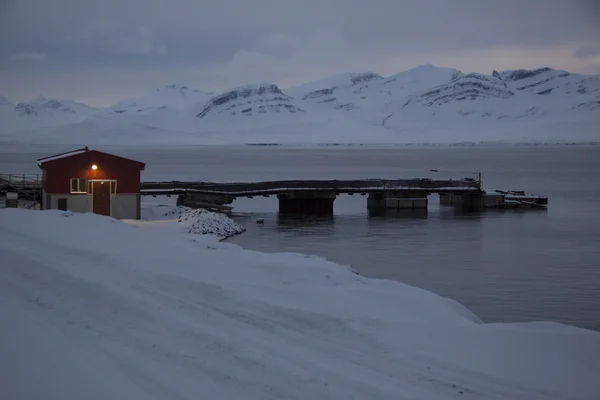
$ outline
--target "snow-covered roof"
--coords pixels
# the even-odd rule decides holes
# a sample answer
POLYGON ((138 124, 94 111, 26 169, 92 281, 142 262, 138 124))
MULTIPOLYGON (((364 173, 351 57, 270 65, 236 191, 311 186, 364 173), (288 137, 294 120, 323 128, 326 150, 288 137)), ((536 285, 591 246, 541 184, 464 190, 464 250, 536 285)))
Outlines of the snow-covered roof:
POLYGON ((90 150, 87 146, 83 148, 59 154, 38 159, 38 165, 41 169, 43 165, 48 162, 57 160, 77 155, 88 152, 97 154, 101 154, 115 158, 129 161, 129 162, 138 164, 143 171, 145 168, 145 163, 135 160, 119 156, 112 154, 106 153, 96 150, 90 150))
POLYGON ((51 156, 38 159, 38 166, 40 166, 44 163, 51 161, 68 157, 83 153, 89 151, 88 147, 84 148, 67 152, 51 156))

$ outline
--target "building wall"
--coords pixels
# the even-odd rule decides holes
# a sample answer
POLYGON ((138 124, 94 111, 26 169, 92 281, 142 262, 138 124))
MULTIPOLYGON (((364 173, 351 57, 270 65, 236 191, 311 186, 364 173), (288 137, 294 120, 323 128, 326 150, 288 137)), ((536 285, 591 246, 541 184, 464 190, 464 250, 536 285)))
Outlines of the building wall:
POLYGON ((58 201, 63 198, 67 200, 67 210, 74 212, 92 212, 92 195, 82 195, 60 194, 51 194, 49 207, 43 209, 51 209, 55 210, 58 209, 58 201))
MULTIPOLYGON (((140 195, 132 194, 124 194, 120 195, 111 196, 111 217, 118 219, 140 219, 141 213, 140 195)), ((44 209, 58 209, 58 203, 59 199, 67 199, 67 210, 74 212, 93 212, 93 200, 92 195, 51 194, 50 196, 50 204, 44 204, 44 209)), ((45 194, 43 199, 46 199, 45 194)))
POLYGON ((47 193, 55 194, 62 193, 70 193, 71 178, 100 179, 112 179, 117 180, 117 194, 136 194, 140 192, 140 181, 141 169, 145 166, 141 163, 98 151, 91 150, 86 152, 46 162, 42 164, 45 175, 44 184, 44 188, 47 193), (90 169, 92 165, 97 165, 99 169, 95 170, 90 169))
POLYGON ((132 194, 121 194, 113 197, 111 207, 111 216, 118 219, 140 219, 140 195, 132 194))

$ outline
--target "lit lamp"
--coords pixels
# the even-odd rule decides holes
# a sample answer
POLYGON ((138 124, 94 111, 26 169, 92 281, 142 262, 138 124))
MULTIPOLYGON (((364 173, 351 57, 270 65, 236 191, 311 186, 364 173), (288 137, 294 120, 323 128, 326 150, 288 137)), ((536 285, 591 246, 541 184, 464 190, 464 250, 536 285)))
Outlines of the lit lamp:
POLYGON ((97 170, 98 168, 98 166, 94 164, 94 165, 91 166, 92 171, 93 170, 97 170))

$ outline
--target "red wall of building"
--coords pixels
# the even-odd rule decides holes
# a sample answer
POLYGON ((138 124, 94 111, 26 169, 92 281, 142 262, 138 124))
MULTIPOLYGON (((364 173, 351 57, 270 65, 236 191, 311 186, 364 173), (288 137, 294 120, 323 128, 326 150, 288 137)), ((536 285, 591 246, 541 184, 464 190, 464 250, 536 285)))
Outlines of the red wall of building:
POLYGON ((42 168, 45 170, 46 176, 44 187, 45 191, 50 194, 70 193, 71 189, 71 179, 76 178, 97 179, 112 179, 117 180, 117 194, 139 194, 140 188, 141 169, 143 168, 143 164, 136 161, 130 160, 104 153, 91 150, 86 152, 49 161, 42 164, 42 168), (92 170, 92 165, 97 165, 97 170, 92 170))

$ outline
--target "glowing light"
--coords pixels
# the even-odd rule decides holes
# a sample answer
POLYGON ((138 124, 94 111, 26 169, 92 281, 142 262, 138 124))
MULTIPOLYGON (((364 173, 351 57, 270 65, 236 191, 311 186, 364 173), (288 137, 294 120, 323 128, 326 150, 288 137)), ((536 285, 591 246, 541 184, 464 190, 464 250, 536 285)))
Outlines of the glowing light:
POLYGON ((93 165, 91 166, 92 170, 97 170, 98 168, 98 166, 97 165, 93 165))

